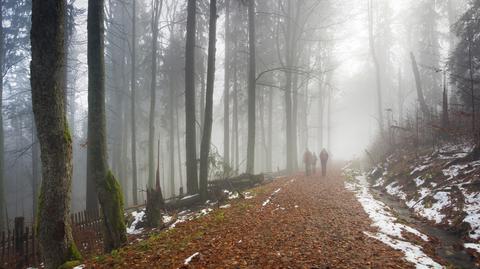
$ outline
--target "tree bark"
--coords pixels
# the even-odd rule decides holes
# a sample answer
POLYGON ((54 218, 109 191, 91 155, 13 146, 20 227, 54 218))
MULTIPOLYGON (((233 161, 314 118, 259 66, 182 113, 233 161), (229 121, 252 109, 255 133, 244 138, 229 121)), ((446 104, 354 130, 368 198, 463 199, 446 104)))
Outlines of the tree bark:
MULTIPOLYGON (((286 162, 287 167, 286 168, 288 172, 292 172, 295 170, 295 166, 296 160, 294 152, 294 136, 296 136, 296 131, 294 130, 293 113, 292 89, 293 87, 293 75, 291 71, 287 69, 286 74, 285 102, 286 122, 286 152, 287 158, 286 162)), ((286 45, 285 46, 285 63, 287 68, 293 68, 294 55, 296 50, 296 43, 294 39, 294 28, 293 7, 292 0, 288 0, 288 5, 287 28, 285 38, 286 45)))
POLYGON ((104 238, 103 237, 105 251, 109 252, 114 249, 118 248, 126 242, 126 234, 123 207, 123 197, 121 189, 116 179, 108 168, 107 157, 106 127, 105 112, 105 90, 104 35, 104 0, 89 0, 88 7, 88 20, 87 24, 88 32, 88 107, 88 137, 87 160, 87 176, 91 182, 95 183, 97 193, 101 208, 103 220, 104 238))
MULTIPOLYGON (((237 68, 237 64, 234 64, 233 69, 233 106, 233 118, 232 116, 233 124, 232 128, 233 130, 233 135, 234 143, 232 148, 234 152, 233 157, 235 161, 234 166, 235 173, 238 173, 240 168, 239 155, 239 133, 238 110, 239 112, 238 105, 238 85, 237 76, 238 72, 237 68)), ((235 42, 234 58, 234 62, 237 63, 237 43, 235 42)))
POLYGON ((151 75, 150 102, 149 123, 149 136, 148 159, 148 187, 153 189, 155 180, 155 160, 154 156, 155 130, 155 117, 156 95, 156 89, 157 83, 156 79, 157 73, 157 63, 158 31, 159 18, 161 13, 163 2, 164 1, 156 0, 153 3, 151 27, 152 29, 152 51, 151 58, 152 56, 151 75))
POLYGON ((186 131, 186 154, 187 188, 188 195, 198 193, 198 173, 196 151, 196 131, 195 108, 195 49, 196 27, 196 0, 188 0, 187 30, 186 45, 186 52, 185 56, 186 60, 185 65, 185 97, 186 131))
MULTIPOLYGON (((169 170, 170 174, 170 192, 172 197, 175 196, 175 154, 174 156, 175 150, 175 137, 174 120, 175 122, 174 113, 174 105, 176 108, 175 87, 175 74, 173 70, 170 70, 169 77, 169 102, 168 106, 169 124, 169 162, 170 166, 169 170)), ((171 41, 173 41, 173 33, 174 32, 170 33, 171 37, 171 41)))
POLYGON ((420 106, 421 109, 425 117, 429 118, 430 112, 427 105, 426 104, 423 92, 421 78, 420 79, 420 74, 416 60, 414 54, 411 52, 410 54, 412 66, 412 69, 414 74, 416 85, 417 92, 417 96, 420 106))
POLYGON ((224 161, 224 171, 227 171, 231 167, 230 160, 230 104, 230 42, 230 0, 225 0, 225 4, 226 8, 225 13, 225 50, 224 73, 224 155, 223 153, 224 161))
POLYGON ((214 89, 216 50, 216 38, 217 16, 217 0, 210 0, 210 9, 209 32, 208 60, 207 73, 206 101, 205 106, 205 115, 203 132, 201 144, 200 161, 200 193, 203 200, 206 200, 208 195, 208 183, 209 161, 211 138, 213 119, 213 97, 214 89))
POLYGON ((41 155, 43 170, 43 180, 40 194, 37 224, 37 233, 45 268, 57 268, 69 260, 79 260, 80 256, 73 241, 70 224, 70 211, 72 168, 72 142, 65 113, 64 92, 66 87, 64 78, 65 60, 65 25, 66 5, 65 1, 57 0, 32 0, 32 11, 31 48, 32 52, 31 71, 32 104, 41 150, 41 155))
POLYGON ((4 171, 4 138, 3 115, 3 74, 4 58, 5 50, 4 46, 3 14, 3 1, 0 1, 0 40, 3 42, 0 42, 0 74, 2 74, 0 85, 0 232, 4 231, 8 220, 6 217, 6 203, 4 187, 5 182, 4 171))
POLYGON ((270 87, 268 93, 269 91, 268 104, 268 117, 267 138, 267 153, 266 160, 267 162, 266 167, 268 172, 272 172, 272 165, 273 167, 272 161, 273 141, 273 102, 274 94, 273 89, 274 88, 270 87))
POLYGON ((135 116, 136 110, 135 106, 136 82, 136 1, 132 0, 132 39, 131 48, 132 46, 131 55, 131 102, 130 106, 131 110, 131 141, 132 175, 132 194, 133 204, 136 205, 138 204, 137 177, 137 172, 136 149, 136 120, 135 116))
POLYGON ((246 172, 250 174, 254 174, 255 154, 255 123, 256 101, 256 64, 255 45, 256 41, 255 36, 255 0, 248 0, 248 25, 249 29, 248 33, 249 37, 249 54, 248 83, 248 130, 247 153, 247 163, 246 172))
POLYGON ((377 97, 378 120, 379 128, 380 133, 383 138, 384 136, 384 126, 383 107, 382 88, 381 81, 380 66, 375 47, 375 42, 373 26, 374 21, 373 20, 373 13, 372 0, 369 0, 368 12, 369 34, 369 42, 370 52, 375 68, 376 79, 377 97))

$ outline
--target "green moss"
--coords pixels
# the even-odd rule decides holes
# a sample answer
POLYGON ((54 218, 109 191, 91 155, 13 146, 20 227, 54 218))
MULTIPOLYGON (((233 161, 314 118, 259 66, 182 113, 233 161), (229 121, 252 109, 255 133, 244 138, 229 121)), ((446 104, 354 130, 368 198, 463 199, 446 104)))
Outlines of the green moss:
POLYGON ((70 261, 66 262, 57 268, 60 269, 71 269, 75 267, 80 265, 81 263, 81 261, 77 260, 72 260, 74 261, 70 261))
POLYGON ((67 143, 71 144, 72 142, 72 138, 68 124, 68 122, 66 118, 66 115, 64 119, 65 124, 64 129, 64 138, 67 143))
POLYGON ((74 244, 73 239, 68 248, 68 259, 72 261, 79 260, 83 259, 82 258, 81 254, 76 246, 76 244, 74 244))
MULTIPOLYGON (((104 210, 107 215, 107 217, 112 225, 113 226, 109 228, 116 230, 112 233, 121 237, 117 239, 122 242, 126 242, 126 226, 124 216, 123 202, 123 198, 122 191, 120 185, 116 179, 111 171, 108 171, 107 175, 103 183, 104 193, 109 197, 104 199, 107 201, 105 206, 109 209, 104 210)), ((120 246, 111 246, 115 248, 120 246)))
POLYGON ((218 211, 215 215, 215 221, 218 222, 223 222, 225 218, 224 211, 218 211))

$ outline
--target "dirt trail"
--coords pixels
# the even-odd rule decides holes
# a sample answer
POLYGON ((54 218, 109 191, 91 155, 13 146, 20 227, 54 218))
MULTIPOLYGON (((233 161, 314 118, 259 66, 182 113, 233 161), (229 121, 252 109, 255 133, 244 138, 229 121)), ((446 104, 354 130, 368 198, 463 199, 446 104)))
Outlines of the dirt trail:
POLYGON ((404 260, 402 253, 394 250, 380 242, 365 235, 364 231, 373 231, 370 220, 351 192, 345 190, 343 180, 339 169, 335 169, 326 179, 316 175, 310 177, 296 176, 276 180, 271 183, 252 190, 255 198, 247 200, 231 200, 231 208, 217 209, 206 216, 187 222, 179 224, 173 229, 158 234, 147 240, 135 243, 111 255, 101 257, 87 263, 86 268, 249 268, 414 268, 404 260), (198 252, 186 266, 184 260, 198 252))

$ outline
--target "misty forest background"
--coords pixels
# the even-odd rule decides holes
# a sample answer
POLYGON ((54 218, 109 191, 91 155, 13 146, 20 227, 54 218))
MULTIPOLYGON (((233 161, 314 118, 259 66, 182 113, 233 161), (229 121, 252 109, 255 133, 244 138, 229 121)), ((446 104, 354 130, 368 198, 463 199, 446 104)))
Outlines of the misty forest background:
MULTIPOLYGON (((254 2, 255 16, 254 93, 249 96, 249 55, 249 1, 223 0, 218 2, 216 69, 212 102, 213 108, 209 180, 245 173, 265 173, 283 170, 293 172, 299 170, 305 148, 317 153, 325 147, 334 159, 348 159, 362 154, 367 147, 375 159, 409 136, 404 133, 417 127, 415 143, 433 143, 447 136, 436 131, 445 129, 449 140, 460 134, 470 138, 478 128, 478 74, 480 55, 478 19, 479 1, 455 0, 362 1, 344 0, 263 0, 254 2), (255 129, 251 156, 246 156, 252 125, 255 129)), ((207 70, 210 3, 205 0, 197 1, 194 79, 194 107, 185 105, 185 69, 187 1, 165 0, 108 0, 105 4, 105 87, 108 164, 120 182, 126 207, 145 203, 147 186, 153 186, 158 162, 160 183, 164 199, 188 192, 186 174, 186 113, 194 113, 196 154, 199 159, 206 109, 207 70)), ((0 154, 0 186, 1 229, 11 228, 14 216, 24 216, 30 224, 34 220, 41 177, 40 151, 31 104, 30 63, 31 59, 30 36, 32 3, 28 0, 1 0, 1 103, 0 154)), ((67 118, 73 142, 72 212, 96 207, 97 198, 93 187, 87 180, 88 67, 87 62, 87 0, 68 0, 65 32, 67 63, 65 101, 67 118)))

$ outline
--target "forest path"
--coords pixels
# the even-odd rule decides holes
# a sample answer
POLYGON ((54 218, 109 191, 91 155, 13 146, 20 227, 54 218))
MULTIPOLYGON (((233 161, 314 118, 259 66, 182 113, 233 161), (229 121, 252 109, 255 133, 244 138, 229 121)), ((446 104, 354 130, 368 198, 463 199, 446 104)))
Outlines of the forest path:
POLYGON ((395 250, 380 242, 365 235, 365 231, 375 231, 368 216, 352 192, 345 189, 343 177, 339 168, 334 168, 326 179, 316 175, 310 177, 298 176, 291 176, 275 180, 271 183, 250 190, 254 197, 246 200, 239 199, 229 201, 229 208, 217 209, 205 216, 179 224, 173 229, 157 234, 146 240, 134 243, 115 253, 87 263, 86 268, 280 268, 413 268, 413 265, 405 261, 401 252, 395 250))

